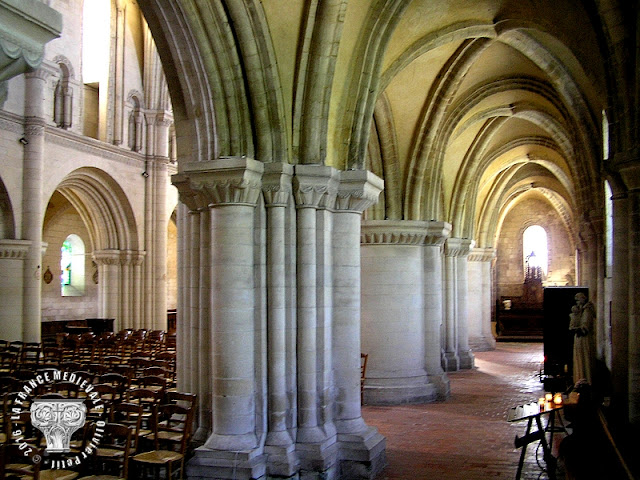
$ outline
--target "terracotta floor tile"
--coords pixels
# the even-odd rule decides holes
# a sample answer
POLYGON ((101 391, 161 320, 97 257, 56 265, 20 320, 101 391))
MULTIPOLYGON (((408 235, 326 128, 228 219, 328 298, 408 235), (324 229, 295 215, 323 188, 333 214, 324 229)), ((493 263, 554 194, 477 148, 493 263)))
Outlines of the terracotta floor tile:
MULTIPOLYGON (((508 423, 505 416, 511 407, 536 400, 545 393, 538 376, 543 354, 543 343, 498 343, 495 351, 475 353, 475 369, 448 373, 452 395, 447 401, 428 404, 392 406, 363 406, 363 415, 368 424, 377 427, 387 440, 387 466, 377 480, 455 480, 514 479, 521 450, 514 447, 514 435, 524 435, 527 421, 508 423)), ((549 478, 536 461, 536 444, 529 444, 521 479, 526 480, 541 480, 549 478)))

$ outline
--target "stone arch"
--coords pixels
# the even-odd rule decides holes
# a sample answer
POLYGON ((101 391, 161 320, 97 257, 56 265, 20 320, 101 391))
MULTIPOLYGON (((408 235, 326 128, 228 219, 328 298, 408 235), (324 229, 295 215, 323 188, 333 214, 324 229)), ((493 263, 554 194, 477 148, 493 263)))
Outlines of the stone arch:
POLYGON ((15 231, 15 222, 11 200, 4 183, 0 177, 0 239, 15 239, 16 232, 15 231))
POLYGON ((57 189, 72 205, 80 214, 88 227, 92 243, 97 250, 108 249, 136 251, 139 247, 137 228, 132 208, 122 188, 108 173, 93 167, 82 167, 70 173, 62 180, 57 189))
POLYGON ((142 151, 144 134, 144 117, 143 113, 144 105, 144 97, 142 93, 136 90, 131 90, 127 97, 127 104, 129 109, 127 133, 128 131, 128 147, 133 151, 138 152, 142 151))
POLYGON ((53 61, 58 65, 60 72, 60 76, 54 91, 54 121, 59 128, 67 129, 72 127, 73 119, 73 96, 74 92, 71 84, 75 76, 73 65, 69 59, 62 55, 57 55, 53 61))
POLYGON ((177 137, 178 157, 181 162, 205 161, 225 156, 246 156, 264 161, 281 161, 290 156, 282 95, 273 48, 270 42, 257 39, 268 39, 266 20, 260 2, 232 2, 225 6, 218 2, 213 2, 210 9, 202 10, 193 1, 177 2, 170 0, 142 0, 139 4, 155 41, 166 75, 173 106, 177 137))

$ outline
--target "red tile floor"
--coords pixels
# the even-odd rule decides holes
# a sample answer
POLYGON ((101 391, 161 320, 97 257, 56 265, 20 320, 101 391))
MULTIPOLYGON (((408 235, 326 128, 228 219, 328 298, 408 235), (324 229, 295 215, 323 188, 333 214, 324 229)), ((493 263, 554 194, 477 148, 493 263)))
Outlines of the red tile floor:
MULTIPOLYGON (((545 393, 538 376, 543 356, 543 343, 498 343, 494 351, 475 353, 475 369, 448 373, 452 395, 447 401, 427 404, 394 406, 362 406, 363 417, 369 425, 377 427, 387 440, 386 448, 387 466, 376 480, 456 480, 515 479, 521 449, 514 448, 515 435, 523 435, 527 426, 527 420, 511 423, 507 421, 507 410, 517 405, 535 401, 545 393)), ((540 480, 549 478, 536 462, 536 443, 529 444, 521 479, 526 480, 540 480)), ((554 451, 561 435, 556 433, 554 451)), ((540 448, 538 455, 543 467, 542 452, 540 448)), ((561 479, 565 476, 560 471, 556 478, 561 479)))

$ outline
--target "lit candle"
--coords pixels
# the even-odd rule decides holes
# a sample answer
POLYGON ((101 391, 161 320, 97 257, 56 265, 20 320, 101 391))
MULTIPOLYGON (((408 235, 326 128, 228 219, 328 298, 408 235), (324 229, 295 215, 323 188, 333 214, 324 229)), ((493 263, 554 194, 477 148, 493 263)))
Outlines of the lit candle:
POLYGON ((563 402, 562 396, 560 393, 556 393, 553 398, 553 400, 554 404, 559 405, 561 405, 563 402))
POLYGON ((551 402, 553 398, 553 395, 550 393, 546 393, 545 396, 545 401, 547 402, 551 402))
POLYGON ((539 409, 540 411, 544 411, 545 402, 545 398, 544 397, 540 397, 538 401, 539 409))

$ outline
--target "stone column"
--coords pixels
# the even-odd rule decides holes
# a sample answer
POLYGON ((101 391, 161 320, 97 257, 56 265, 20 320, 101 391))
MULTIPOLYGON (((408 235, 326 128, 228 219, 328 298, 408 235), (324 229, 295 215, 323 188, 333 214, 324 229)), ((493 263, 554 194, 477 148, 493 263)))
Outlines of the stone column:
POLYGON ((256 323, 254 273, 254 212, 261 190, 263 163, 247 158, 230 157, 206 162, 196 162, 185 165, 180 178, 188 181, 189 188, 208 200, 210 208, 210 241, 211 283, 209 292, 211 333, 211 358, 198 357, 198 362, 210 361, 212 381, 212 433, 203 446, 197 449, 194 457, 189 463, 187 472, 190 477, 221 478, 233 469, 241 478, 258 478, 265 473, 265 458, 260 456, 263 439, 257 437, 256 382, 256 323))
POLYGON ((209 209, 201 206, 198 211, 199 225, 199 244, 193 243, 193 248, 199 248, 198 269, 192 263, 191 270, 193 275, 198 277, 199 290, 197 301, 198 308, 191 308, 192 324, 196 325, 190 329, 194 336, 191 342, 192 348, 198 353, 192 357, 192 384, 200 399, 198 410, 198 427, 194 436, 195 440, 199 442, 205 441, 212 430, 212 408, 213 390, 211 368, 211 362, 201 360, 212 358, 211 325, 211 310, 210 305, 212 277, 211 264, 211 215, 209 209))
POLYGON ((468 301, 469 307, 468 311, 469 325, 469 342, 472 350, 477 351, 491 350, 495 348, 495 339, 492 333, 491 324, 491 263, 495 255, 495 248, 473 248, 468 257, 468 274, 469 292, 468 301))
POLYGON ((105 249, 93 251, 93 259, 98 266, 100 280, 98 293, 99 299, 99 317, 114 318, 114 330, 117 331, 123 328, 132 328, 139 323, 140 318, 136 318, 137 300, 142 294, 140 282, 142 277, 139 273, 145 256, 145 252, 121 250, 105 249))
POLYGON ((24 262, 30 249, 31 242, 22 240, 0 239, 0 272, 0 296, 3 300, 2 308, 0 308, 0 338, 11 341, 21 341, 23 337, 21 320, 23 317, 23 301, 22 288, 24 281, 23 277, 25 272, 24 262))
POLYGON ((124 57, 125 39, 126 7, 125 0, 117 0, 115 3, 116 10, 115 29, 115 34, 114 38, 115 46, 114 76, 113 89, 114 100, 113 109, 113 144, 120 145, 123 139, 124 109, 124 79, 125 61, 124 57))
MULTIPOLYGON (((190 225, 189 214, 190 210, 184 198, 183 189, 178 187, 180 201, 178 205, 177 226, 177 256, 179 260, 177 268, 177 281, 178 285, 177 300, 176 341, 177 346, 176 359, 176 375, 177 387, 182 391, 192 391, 190 380, 189 352, 187 348, 182 348, 188 340, 191 321, 190 302, 188 286, 190 281, 191 270, 190 265, 190 225)), ((179 174, 173 176, 173 181, 177 187, 179 183, 188 188, 188 180, 179 174)), ((199 398, 199 405, 203 400, 199 398)), ((190 195, 185 195, 190 199, 190 195)))
POLYGON ((154 329, 167 330, 167 284, 166 280, 167 258, 167 225, 169 217, 167 210, 167 198, 169 182, 168 171, 168 130, 173 119, 164 112, 151 111, 145 113, 147 122, 147 138, 146 157, 149 165, 147 171, 148 175, 146 192, 148 208, 145 226, 147 231, 145 248, 149 253, 149 260, 147 270, 147 280, 149 284, 147 289, 148 303, 146 327, 154 329))
POLYGON ((41 334, 42 232, 43 213, 42 203, 42 188, 45 144, 44 137, 46 123, 44 118, 45 84, 50 73, 42 68, 25 75, 25 111, 23 172, 22 187, 22 239, 32 242, 24 260, 22 330, 22 340, 26 342, 40 342, 41 334))
POLYGON ((265 452, 268 456, 267 469, 268 474, 286 477, 297 473, 298 466, 294 443, 287 424, 288 413, 291 409, 290 394, 287 383, 287 364, 292 360, 286 347, 287 329, 287 307, 286 242, 285 237, 286 227, 285 210, 291 200, 293 165, 280 163, 268 163, 265 167, 262 186, 267 214, 267 333, 268 432, 265 443, 265 452))
MULTIPOLYGON (((628 387, 627 396, 629 408, 628 415, 629 423, 636 428, 640 425, 640 294, 640 276, 636 270, 640 262, 640 162, 637 158, 619 171, 627 188, 628 196, 627 203, 627 228, 628 250, 627 265, 631 267, 628 273, 625 289, 627 293, 628 303, 628 387)), ((619 286, 614 270, 614 291, 619 286)), ((617 244, 618 240, 615 235, 618 231, 614 225, 614 243, 617 244)), ((614 221, 618 219, 616 214, 614 221)), ((618 348, 614 343, 614 349, 618 348)))
POLYGON ((442 346, 441 331, 443 319, 443 249, 444 244, 451 231, 451 224, 444 222, 429 221, 427 225, 423 251, 424 255, 423 271, 424 305, 425 368, 430 383, 435 386, 438 400, 444 400, 450 396, 450 384, 449 379, 442 367, 442 346))
POLYGON ((384 184, 382 180, 371 173, 363 170, 349 170, 341 173, 333 225, 333 294, 335 301, 333 312, 333 362, 335 374, 335 387, 336 409, 335 422, 340 446, 341 468, 342 475, 349 478, 361 470, 364 462, 371 478, 384 467, 384 454, 385 440, 376 428, 369 427, 362 418, 360 395, 360 346, 361 278, 360 249, 360 229, 362 213, 377 201, 384 184))
POLYGON ((425 330, 424 283, 423 248, 428 227, 428 221, 363 221, 361 238, 362 278, 362 335, 363 351, 369 354, 364 396, 366 404, 390 404, 429 402, 437 399, 436 387, 430 383, 425 368, 425 330))
POLYGON ((326 312, 319 312, 318 286, 318 267, 323 274, 324 265, 318 265, 318 241, 324 240, 317 226, 318 210, 328 205, 332 206, 337 190, 337 182, 338 172, 333 168, 321 165, 295 165, 294 192, 297 211, 297 357, 298 429, 296 445, 302 468, 317 471, 324 471, 336 465, 337 453, 335 448, 330 448, 336 441, 334 425, 328 425, 326 430, 321 414, 326 405, 322 404, 321 398, 324 394, 325 375, 324 360, 331 354, 330 345, 325 345, 323 324, 319 325, 319 317, 325 318, 326 312))
POLYGON ((94 250, 93 255, 93 259, 96 263, 98 267, 99 277, 98 291, 99 311, 99 317, 114 319, 114 331, 118 331, 124 328, 123 322, 121 316, 120 291, 120 258, 119 251, 115 250, 94 250))
POLYGON ((194 437, 198 442, 204 442, 211 432, 212 411, 211 407, 212 397, 211 367, 210 363, 211 353, 211 323, 210 306, 211 267, 210 254, 211 246, 210 213, 207 197, 200 192, 194 191, 188 177, 177 173, 172 179, 180 195, 178 222, 178 253, 181 260, 178 267, 179 285, 178 295, 176 340, 178 345, 177 356, 177 382, 180 389, 198 394, 198 415, 194 437))
POLYGON ((457 275, 456 279, 457 287, 457 313, 456 322, 458 326, 457 331, 457 350, 460 363, 458 368, 465 369, 471 369, 474 365, 474 358, 469 345, 468 310, 469 312, 468 297, 468 256, 470 251, 474 244, 473 240, 465 239, 455 239, 449 238, 447 242, 452 241, 451 249, 455 240, 458 245, 456 258, 457 266, 456 271, 457 275))
POLYGON ((445 306, 443 323, 444 323, 443 351, 442 364, 444 371, 457 371, 460 367, 460 360, 458 354, 458 347, 457 343, 458 333, 458 326, 456 322, 458 315, 457 271, 457 265, 456 258, 458 251, 457 239, 449 239, 446 241, 444 250, 445 254, 445 285, 444 292, 445 306))

